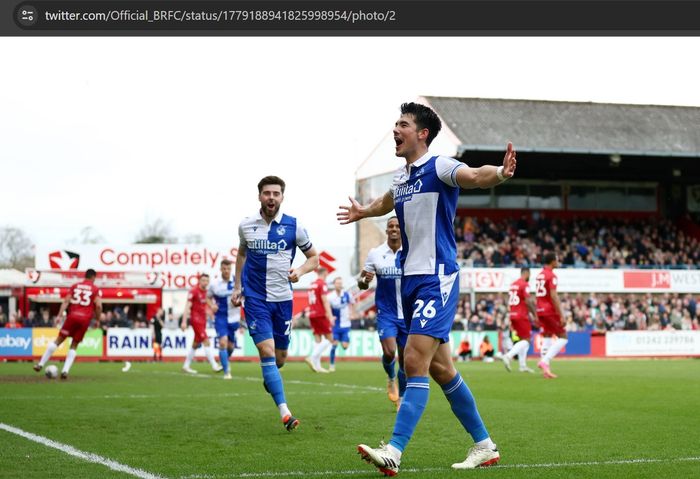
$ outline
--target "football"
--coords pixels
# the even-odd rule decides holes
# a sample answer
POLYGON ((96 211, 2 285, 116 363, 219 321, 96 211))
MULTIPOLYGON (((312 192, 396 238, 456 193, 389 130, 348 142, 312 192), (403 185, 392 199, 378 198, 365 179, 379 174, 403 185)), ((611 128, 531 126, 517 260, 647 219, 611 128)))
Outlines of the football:
POLYGON ((45 370, 45 374, 48 379, 54 379, 58 377, 58 370, 57 366, 53 365, 48 365, 45 370))

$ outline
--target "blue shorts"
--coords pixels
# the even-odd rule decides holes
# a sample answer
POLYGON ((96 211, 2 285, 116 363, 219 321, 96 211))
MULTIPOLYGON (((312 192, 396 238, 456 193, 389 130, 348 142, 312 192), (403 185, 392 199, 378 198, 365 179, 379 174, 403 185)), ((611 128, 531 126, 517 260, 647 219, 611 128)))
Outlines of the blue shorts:
POLYGON ((404 319, 393 316, 379 314, 377 317, 377 330, 381 341, 390 338, 396 338, 397 345, 404 348, 407 340, 408 330, 406 323, 404 319))
POLYGON ((246 298, 244 305, 245 318, 248 326, 248 330, 255 344, 257 344, 265 340, 274 339, 275 348, 282 350, 288 349, 292 325, 292 301, 272 302, 251 298, 246 298))
POLYGON ((338 328, 334 327, 332 331, 333 336, 333 340, 339 341, 342 343, 349 343, 350 339, 349 334, 351 327, 343 328, 338 328))
POLYGON ((411 275, 402 277, 401 290, 404 317, 409 327, 409 334, 417 334, 433 337, 445 343, 450 341, 449 335, 457 310, 459 294, 459 270, 449 275, 444 276, 436 275, 411 275))
POLYGON ((226 337, 230 340, 235 343, 236 339, 235 335, 238 330, 240 326, 240 322, 230 323, 228 322, 227 318, 215 318, 215 326, 216 334, 217 338, 226 337))

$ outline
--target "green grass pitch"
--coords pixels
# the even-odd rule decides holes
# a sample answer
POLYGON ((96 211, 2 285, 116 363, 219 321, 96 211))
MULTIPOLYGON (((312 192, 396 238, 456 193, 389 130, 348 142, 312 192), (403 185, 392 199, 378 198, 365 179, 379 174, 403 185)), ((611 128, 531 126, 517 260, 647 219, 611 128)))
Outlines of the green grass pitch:
MULTIPOLYGON (((390 437, 396 412, 384 393, 384 372, 378 362, 339 362, 336 374, 314 374, 302 363, 290 363, 283 369, 288 403, 302 425, 290 434, 283 428, 272 399, 263 391, 258 363, 232 363, 233 381, 224 381, 204 363, 197 363, 198 377, 180 373, 180 363, 134 363, 130 371, 121 372, 122 363, 75 363, 69 381, 50 380, 32 371, 30 363, 0 363, 0 422, 166 479, 338 477, 380 477, 377 471, 360 460, 355 448, 358 443, 375 444, 390 437)), ((553 363, 558 380, 545 380, 538 374, 507 373, 500 363, 457 363, 458 368, 476 396, 482 417, 501 452, 500 466, 474 471, 451 471, 450 464, 462 461, 471 442, 451 412, 441 390, 432 383, 429 404, 402 461, 401 477, 559 478, 580 477, 611 478, 700 478, 700 360, 681 360, 564 360, 553 363)), ((1 429, 0 478, 126 478, 135 476, 86 461, 1 429)))

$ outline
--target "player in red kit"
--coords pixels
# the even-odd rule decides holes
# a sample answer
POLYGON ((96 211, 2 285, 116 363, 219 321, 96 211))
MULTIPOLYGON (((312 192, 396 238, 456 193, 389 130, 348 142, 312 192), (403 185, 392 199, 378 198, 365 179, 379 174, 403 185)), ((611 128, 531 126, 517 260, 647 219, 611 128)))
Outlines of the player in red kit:
POLYGON ((198 285, 190 290, 188 294, 188 298, 181 324, 181 328, 184 332, 187 328, 188 320, 194 332, 194 337, 192 346, 188 352, 182 369, 185 373, 196 374, 198 372, 190 367, 196 351, 202 344, 207 359, 215 373, 224 369, 216 363, 209 339, 206 332, 206 306, 208 305, 214 313, 217 309, 217 305, 212 299, 207 297, 207 292, 209 284, 209 276, 206 274, 201 274, 199 278, 198 285))
POLYGON ((66 379, 76 356, 76 349, 83 339, 85 333, 88 328, 93 317, 99 318, 102 312, 101 292, 94 283, 96 276, 96 270, 88 269, 85 274, 85 279, 71 286, 59 309, 58 317, 61 318, 67 309, 67 316, 55 341, 48 346, 41 359, 34 367, 34 371, 40 371, 56 350, 68 336, 72 338, 71 344, 65 360, 60 379, 66 379))
POLYGON ((514 345, 502 358, 505 367, 510 373, 511 369, 510 361, 517 355, 519 362, 519 371, 533 373, 534 371, 527 366, 526 359, 529 348, 531 333, 530 313, 537 323, 537 315, 535 301, 529 292, 529 284, 530 272, 529 268, 522 268, 520 278, 512 283, 509 290, 509 301, 510 313, 511 335, 514 345))
POLYGON ((558 266, 557 256, 553 253, 548 253, 543 257, 544 267, 536 278, 537 317, 541 326, 543 338, 544 338, 542 347, 543 355, 538 367, 542 370, 545 378, 556 378, 557 376, 550 371, 550 361, 564 348, 568 341, 563 321, 563 314, 557 292, 557 277, 552 270, 558 266))
POLYGON ((332 326, 331 319, 333 317, 329 302, 327 297, 328 291, 326 280, 328 272, 325 268, 321 267, 317 269, 318 278, 312 284, 309 294, 309 304, 310 308, 309 319, 315 342, 310 356, 305 359, 306 362, 313 371, 325 373, 329 371, 321 367, 321 357, 326 349, 331 345, 332 339, 332 326))

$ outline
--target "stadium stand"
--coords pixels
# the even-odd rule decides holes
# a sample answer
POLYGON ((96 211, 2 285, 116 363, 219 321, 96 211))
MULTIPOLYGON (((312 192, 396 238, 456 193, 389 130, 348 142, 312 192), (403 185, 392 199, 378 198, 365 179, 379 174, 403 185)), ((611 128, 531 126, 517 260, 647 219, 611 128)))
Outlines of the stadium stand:
POLYGON ((541 216, 534 218, 523 215, 519 218, 510 218, 498 220, 468 216, 458 218, 455 225, 459 256, 475 267, 525 266, 540 265, 542 255, 549 251, 557 252, 563 267, 592 268, 615 268, 619 267, 648 268, 654 267, 696 269, 700 263, 700 244, 697 237, 692 237, 670 220, 636 219, 626 219, 605 217, 558 219, 541 216))
MULTIPOLYGON (((619 330, 700 330, 698 314, 699 297, 689 294, 583 294, 561 293, 560 297, 562 308, 566 317, 566 329, 573 332, 580 331, 590 331, 596 333, 619 330)), ((488 331, 501 330, 507 327, 507 296, 498 294, 477 295, 475 307, 472 313, 468 295, 463 297, 455 319, 454 330, 488 331)))

